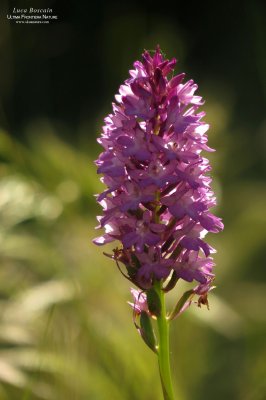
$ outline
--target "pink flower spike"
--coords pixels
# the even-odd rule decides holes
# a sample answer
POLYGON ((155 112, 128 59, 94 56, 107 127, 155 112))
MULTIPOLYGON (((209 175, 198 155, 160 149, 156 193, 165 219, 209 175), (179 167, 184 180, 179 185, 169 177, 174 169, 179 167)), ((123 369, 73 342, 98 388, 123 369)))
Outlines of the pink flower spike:
POLYGON ((128 79, 121 85, 113 107, 113 112, 106 117, 101 137, 98 142, 104 147, 96 163, 102 181, 107 187, 98 197, 98 201, 103 208, 103 216, 99 218, 100 226, 106 232, 94 240, 94 244, 101 245, 117 240, 120 244, 113 257, 126 277, 141 290, 148 291, 157 281, 164 282, 174 274, 175 279, 182 279, 188 282, 195 281, 202 285, 214 278, 213 267, 214 263, 210 255, 216 251, 204 240, 207 232, 217 233, 224 228, 221 219, 212 214, 211 209, 217 202, 211 188, 210 165, 208 159, 202 156, 202 151, 209 151, 207 133, 209 126, 203 119, 206 114, 198 109, 203 103, 202 97, 195 95, 198 86, 192 79, 184 81, 185 73, 171 76, 177 60, 166 60, 158 45, 155 52, 144 51, 142 62, 136 61, 128 79))

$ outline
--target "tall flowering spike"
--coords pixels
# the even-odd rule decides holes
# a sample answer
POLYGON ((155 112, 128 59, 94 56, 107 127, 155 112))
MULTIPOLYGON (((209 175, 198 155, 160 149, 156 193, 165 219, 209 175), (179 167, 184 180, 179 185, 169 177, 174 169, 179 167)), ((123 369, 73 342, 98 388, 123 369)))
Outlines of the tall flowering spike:
POLYGON ((163 282, 172 277, 167 288, 172 288, 179 278, 189 282, 196 281, 198 286, 194 293, 204 295, 209 291, 214 278, 213 269, 214 263, 210 254, 216 251, 204 239, 207 231, 216 233, 224 228, 221 220, 209 211, 216 204, 214 195, 210 187, 211 179, 209 173, 211 168, 207 159, 202 155, 202 151, 213 151, 207 144, 207 132, 209 125, 201 120, 206 113, 198 111, 203 102, 201 97, 194 94, 197 88, 193 80, 183 81, 185 74, 172 75, 177 60, 165 60, 158 46, 154 53, 144 52, 142 62, 136 61, 128 79, 120 87, 113 108, 113 113, 106 117, 102 134, 98 141, 104 149, 96 162, 99 174, 103 174, 101 180, 108 188, 97 198, 103 209, 103 216, 99 217, 99 227, 105 229, 105 233, 93 241, 99 245, 115 241, 121 242, 111 255, 125 276, 143 291, 147 291, 159 281, 163 282))
POLYGON ((208 232, 216 233, 224 228, 221 220, 209 211, 217 203, 211 188, 210 166, 208 160, 202 156, 202 151, 213 151, 207 144, 208 139, 206 133, 209 127, 202 119, 206 113, 198 111, 203 102, 201 97, 194 94, 198 86, 191 80, 184 82, 184 73, 173 76, 176 60, 165 60, 158 46, 154 53, 144 52, 142 62, 136 61, 128 79, 120 87, 113 108, 113 113, 106 117, 102 134, 98 141, 104 149, 96 162, 98 173, 103 175, 101 179, 108 188, 96 198, 103 208, 103 215, 99 217, 99 228, 105 228, 105 233, 93 241, 99 245, 115 241, 119 243, 111 255, 105 254, 113 259, 124 276, 139 288, 132 291, 134 302, 130 304, 133 309, 133 317, 134 323, 146 344, 157 354, 164 399, 174 400, 174 395, 170 372, 169 341, 169 321, 177 317, 190 306, 195 295, 198 295, 198 306, 208 305, 207 293, 213 289, 212 282, 214 278, 212 253, 216 251, 204 239, 208 232), (167 315, 164 294, 173 288, 180 278, 188 282, 196 281, 196 285, 181 296, 172 312, 167 315), (153 322, 156 318, 158 341, 153 329, 153 322))

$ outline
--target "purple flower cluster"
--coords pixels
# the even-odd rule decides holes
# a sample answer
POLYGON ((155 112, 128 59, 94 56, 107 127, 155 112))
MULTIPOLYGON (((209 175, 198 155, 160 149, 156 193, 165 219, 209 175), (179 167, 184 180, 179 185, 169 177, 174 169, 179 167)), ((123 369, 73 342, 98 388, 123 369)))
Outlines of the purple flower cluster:
POLYGON ((172 287, 179 278, 189 282, 196 281, 208 291, 214 276, 212 269, 214 264, 210 254, 215 251, 204 239, 207 232, 217 232, 223 229, 221 219, 213 215, 209 209, 215 205, 215 197, 210 187, 211 179, 208 174, 211 169, 208 160, 201 155, 202 151, 213 151, 208 145, 206 132, 210 126, 201 120, 206 113, 197 111, 203 102, 201 97, 194 95, 197 86, 191 79, 183 84, 184 74, 173 76, 176 60, 165 60, 158 46, 153 55, 145 50, 142 62, 136 61, 128 79, 120 87, 112 113, 106 117, 102 135, 98 141, 104 149, 96 162, 99 174, 103 174, 101 180, 108 188, 96 198, 103 208, 103 216, 98 217, 100 228, 105 228, 105 233, 93 241, 99 245, 119 240, 120 246, 115 249, 112 258, 125 266, 126 276, 143 291, 152 287, 155 280, 165 280, 171 277, 172 287))

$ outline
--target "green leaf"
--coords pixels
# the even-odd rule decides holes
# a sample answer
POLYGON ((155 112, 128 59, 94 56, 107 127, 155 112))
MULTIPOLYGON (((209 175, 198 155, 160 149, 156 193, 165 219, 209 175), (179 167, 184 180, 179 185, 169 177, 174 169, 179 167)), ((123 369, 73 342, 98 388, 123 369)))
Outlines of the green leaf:
POLYGON ((173 271, 172 275, 169 281, 165 287, 163 289, 164 292, 167 292, 173 289, 175 286, 179 278, 178 279, 177 275, 175 271, 173 271))
POLYGON ((161 309, 161 303, 160 298, 158 294, 154 288, 152 288, 147 291, 147 302, 150 313, 158 317, 159 315, 160 317, 161 309))
POLYGON ((151 320, 148 314, 144 311, 142 311, 140 317, 140 333, 144 341, 147 345, 153 352, 157 353, 156 344, 156 339, 152 325, 151 320))
POLYGON ((181 310, 187 301, 194 296, 194 291, 192 290, 191 290, 184 292, 184 293, 180 299, 178 301, 175 307, 169 316, 169 318, 167 319, 171 320, 175 318, 181 310))

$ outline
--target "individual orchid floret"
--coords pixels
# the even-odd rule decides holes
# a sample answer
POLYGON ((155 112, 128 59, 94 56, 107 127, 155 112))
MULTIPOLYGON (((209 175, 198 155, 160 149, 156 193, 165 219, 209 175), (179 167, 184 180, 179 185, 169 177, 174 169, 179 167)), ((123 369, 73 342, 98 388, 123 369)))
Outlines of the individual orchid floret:
POLYGON ((212 285, 212 278, 210 278, 206 283, 197 285, 194 289, 189 290, 184 293, 178 301, 175 307, 172 312, 167 319, 172 320, 180 316, 183 312, 189 308, 194 301, 193 300, 195 295, 199 296, 198 297, 198 301, 195 303, 200 307, 202 306, 200 305, 205 305, 209 309, 208 297, 208 293, 214 289, 216 287, 212 285))
POLYGON ((136 316, 141 314, 141 312, 145 312, 149 315, 149 311, 147 301, 147 296, 145 292, 132 288, 130 290, 133 297, 134 302, 128 302, 128 303, 133 309, 133 314, 136 316))

